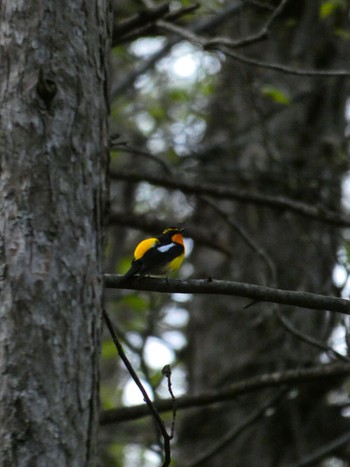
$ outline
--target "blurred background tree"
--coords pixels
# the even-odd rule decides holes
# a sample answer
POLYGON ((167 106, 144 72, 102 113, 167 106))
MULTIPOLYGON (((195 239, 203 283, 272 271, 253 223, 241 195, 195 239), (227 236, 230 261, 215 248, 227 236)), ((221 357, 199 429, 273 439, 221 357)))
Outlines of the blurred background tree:
MULTIPOLYGON (((325 222, 327 212, 343 213, 348 208, 348 79, 347 68, 349 48, 349 4, 344 0, 298 2, 208 1, 192 12, 190 2, 124 2, 117 6, 113 60, 115 75, 112 84, 111 214, 106 272, 126 272, 136 243, 147 234, 157 234, 168 225, 184 224, 187 229, 187 259, 178 277, 226 279, 327 295, 347 296, 348 258, 348 235, 341 222, 325 222), (181 181, 227 187, 263 196, 282 197, 319 208, 317 220, 293 211, 250 202, 217 199, 205 194, 189 195, 180 188, 181 181), (168 190, 166 182, 169 178, 179 183, 179 190, 168 190)), ((246 310, 249 301, 236 298, 149 293, 107 290, 107 307, 132 361, 153 398, 170 397, 160 368, 170 362, 173 369, 172 379, 175 395, 200 393, 207 389, 218 389, 253 376, 290 369, 301 369, 348 358, 347 319, 330 313, 257 303, 246 310)), ((176 437, 172 444, 174 464, 180 466, 276 466, 301 465, 350 466, 347 380, 341 379, 264 390, 208 407, 177 412, 176 437)), ((147 466, 160 465, 160 443, 150 417, 116 426, 106 424, 101 432, 102 465, 147 466)), ((102 409, 143 402, 123 366, 116 369, 115 350, 106 333, 102 356, 102 409)))

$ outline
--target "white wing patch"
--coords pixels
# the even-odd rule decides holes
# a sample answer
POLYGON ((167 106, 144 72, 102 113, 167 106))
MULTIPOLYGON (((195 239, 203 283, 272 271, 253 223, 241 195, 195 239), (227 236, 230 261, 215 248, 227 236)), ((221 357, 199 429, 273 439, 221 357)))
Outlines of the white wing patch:
POLYGON ((163 253, 168 251, 172 248, 176 246, 176 244, 175 243, 171 243, 169 244, 157 247, 157 250, 163 253))

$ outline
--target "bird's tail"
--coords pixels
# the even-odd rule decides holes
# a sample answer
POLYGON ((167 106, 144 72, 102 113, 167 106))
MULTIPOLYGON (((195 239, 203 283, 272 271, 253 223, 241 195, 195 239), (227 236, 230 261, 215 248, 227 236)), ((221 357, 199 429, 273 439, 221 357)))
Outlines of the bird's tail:
POLYGON ((122 281, 123 281, 131 277, 140 272, 140 265, 136 263, 134 265, 133 263, 129 270, 125 273, 121 280, 122 281))

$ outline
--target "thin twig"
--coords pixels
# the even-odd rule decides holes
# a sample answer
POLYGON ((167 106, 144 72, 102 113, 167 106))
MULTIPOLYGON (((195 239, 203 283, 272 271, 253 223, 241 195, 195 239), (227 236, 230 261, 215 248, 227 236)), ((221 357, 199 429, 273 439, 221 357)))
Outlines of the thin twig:
POLYGON ((264 417, 266 410, 278 403, 287 392, 288 391, 285 387, 272 397, 270 397, 264 402, 253 412, 243 420, 235 427, 227 432, 218 442, 211 446, 196 458, 186 465, 186 467, 199 467, 216 455, 220 451, 226 447, 229 444, 233 442, 248 428, 260 419, 264 417))
POLYGON ((142 156, 151 160, 155 162, 169 175, 173 175, 173 171, 169 164, 165 160, 160 157, 143 150, 139 149, 124 143, 120 143, 116 142, 111 144, 110 147, 112 149, 116 149, 122 152, 127 153, 133 154, 137 156, 142 156))
POLYGON ((177 409, 176 399, 172 390, 171 373, 171 366, 169 365, 165 365, 162 370, 162 374, 166 377, 168 385, 168 390, 171 397, 171 399, 173 403, 172 412, 172 419, 171 428, 170 439, 173 439, 175 430, 175 424, 177 409))
POLYGON ((345 77, 350 76, 350 70, 316 70, 298 69, 281 64, 271 63, 266 62, 252 58, 246 56, 238 53, 231 50, 226 46, 215 46, 215 50, 217 50, 228 56, 241 63, 247 64, 256 67, 283 73, 285 74, 304 77, 323 77, 327 78, 344 76, 345 77))
POLYGON ((119 41, 121 37, 122 37, 139 27, 146 26, 160 18, 163 17, 169 13, 169 2, 158 6, 154 8, 150 8, 142 11, 122 21, 116 23, 114 28, 113 35, 119 41))
MULTIPOLYGON (((128 89, 132 87, 136 79, 141 75, 154 67, 163 57, 167 55, 174 46, 180 42, 180 39, 176 38, 167 42, 164 47, 142 63, 137 69, 128 74, 121 80, 114 85, 111 92, 113 98, 124 93, 128 89)), ((231 3, 225 8, 224 8, 217 14, 205 19, 197 21, 188 28, 195 32, 207 32, 219 26, 230 19, 233 15, 237 14, 244 5, 242 1, 236 1, 231 3)), ((114 38, 115 41, 118 38, 114 38)))
POLYGON ((313 337, 303 333, 299 330, 284 316, 279 312, 277 312, 277 316, 284 328, 294 336, 302 341, 315 347, 325 352, 334 355, 338 359, 345 362, 350 362, 349 358, 341 354, 326 344, 318 340, 313 337))
POLYGON ((194 3, 194 4, 187 7, 180 8, 176 10, 169 13, 165 18, 168 21, 175 21, 184 16, 190 14, 194 12, 201 7, 199 3, 194 3))
POLYGON ((226 38, 215 38, 208 41, 206 47, 209 48, 214 47, 218 45, 223 45, 227 46, 231 48, 236 48, 255 43, 263 39, 267 38, 270 28, 273 22, 281 13, 283 9, 289 0, 281 0, 280 4, 277 7, 272 13, 268 19, 259 32, 248 37, 235 41, 230 40, 226 38))
POLYGON ((167 3, 162 5, 149 7, 145 10, 127 19, 116 24, 113 33, 113 46, 124 44, 145 36, 152 34, 156 31, 155 26, 156 21, 162 18, 170 23, 175 21, 184 16, 194 12, 199 8, 199 4, 195 4, 189 7, 181 8, 174 11, 169 11, 169 3, 167 3))
POLYGON ((117 349, 118 353, 120 357, 127 369, 130 375, 140 390, 143 396, 145 402, 147 406, 158 426, 163 438, 164 448, 164 458, 163 462, 162 467, 167 467, 170 465, 171 457, 170 442, 170 438, 157 410, 155 406, 149 397, 145 389, 128 359, 118 338, 113 325, 105 309, 103 309, 103 317, 105 321, 114 343, 117 349))
POLYGON ((325 77, 346 76, 350 76, 350 70, 316 70, 298 69, 280 64, 270 63, 252 58, 246 56, 233 51, 232 49, 255 42, 264 38, 258 34, 245 39, 234 41, 224 38, 216 38, 208 40, 192 31, 177 25, 172 24, 162 20, 154 22, 158 29, 167 31, 175 34, 207 51, 216 50, 234 59, 239 62, 257 67, 284 73, 286 74, 307 77, 325 77))
POLYGON ((312 453, 307 455, 301 460, 296 462, 291 465, 285 467, 301 467, 314 466, 317 462, 317 464, 324 459, 334 452, 345 446, 349 443, 350 439, 350 430, 337 438, 333 440, 329 443, 324 445, 312 453))
POLYGON ((263 9, 265 9, 269 11, 274 11, 274 6, 271 5, 267 3, 256 0, 246 0, 246 3, 251 5, 259 7, 263 9))
POLYGON ((210 49, 219 46, 226 46, 230 48, 240 48, 258 42, 267 38, 271 24, 282 11, 286 4, 290 0, 282 0, 275 10, 272 13, 259 32, 237 40, 233 40, 223 37, 217 37, 207 40, 193 33, 175 25, 173 25, 161 20, 156 22, 156 25, 162 29, 175 33, 190 41, 199 45, 205 49, 210 49))
POLYGON ((263 260, 267 267, 270 273, 271 279, 269 285, 273 287, 276 285, 277 277, 276 269, 272 259, 255 241, 241 225, 234 221, 232 217, 228 215, 228 213, 224 211, 215 203, 206 197, 201 197, 228 225, 233 228, 248 246, 263 260))

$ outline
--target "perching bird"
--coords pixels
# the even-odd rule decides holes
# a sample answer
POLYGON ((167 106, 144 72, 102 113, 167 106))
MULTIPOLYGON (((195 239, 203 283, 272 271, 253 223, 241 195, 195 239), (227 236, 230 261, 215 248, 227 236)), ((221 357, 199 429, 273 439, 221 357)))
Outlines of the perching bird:
POLYGON ((183 230, 175 227, 168 227, 158 237, 148 238, 140 242, 135 249, 131 267, 124 276, 123 279, 133 276, 137 274, 142 276, 151 272, 165 274, 177 271, 180 267, 183 261, 185 252, 184 242, 182 234, 183 230))

